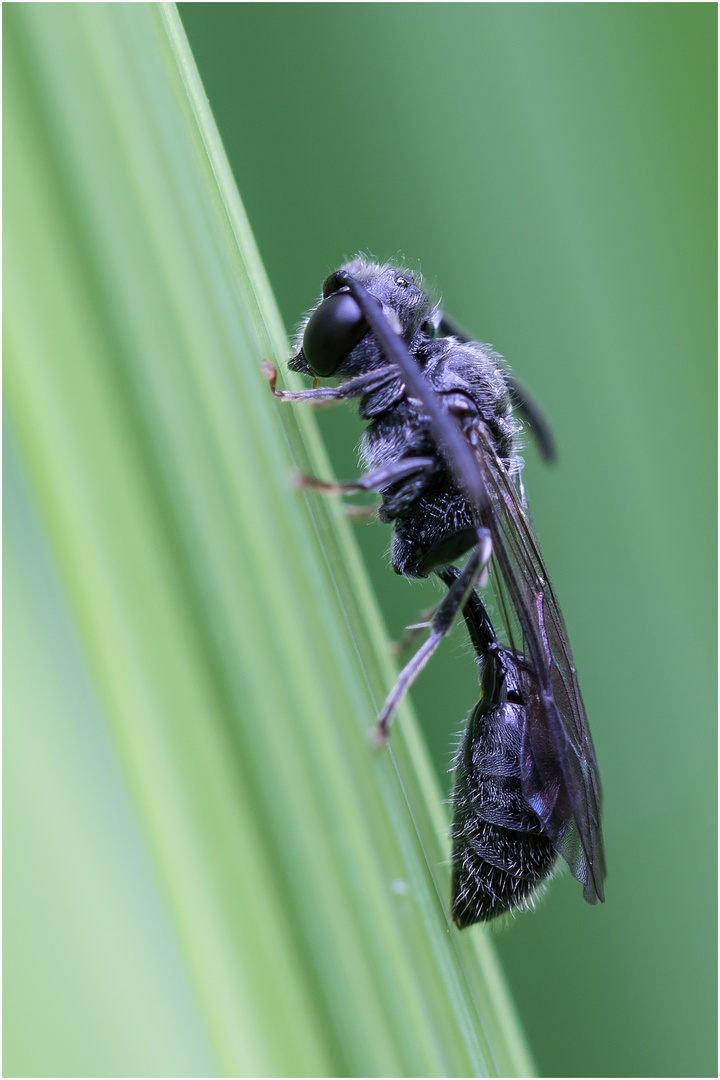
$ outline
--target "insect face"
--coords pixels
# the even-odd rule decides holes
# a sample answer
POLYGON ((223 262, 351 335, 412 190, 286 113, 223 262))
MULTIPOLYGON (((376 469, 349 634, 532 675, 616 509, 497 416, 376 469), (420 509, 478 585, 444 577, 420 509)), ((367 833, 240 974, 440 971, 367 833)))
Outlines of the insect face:
POLYGON ((303 336, 303 354, 310 372, 317 377, 330 377, 334 375, 355 347, 368 332, 370 328, 357 303, 346 288, 329 294, 315 310, 308 321, 303 336))
POLYGON ((289 365, 292 369, 321 378, 351 376, 361 370, 369 370, 381 359, 374 340, 356 355, 354 349, 371 330, 357 302, 351 295, 347 282, 349 276, 367 286, 371 299, 375 304, 378 316, 389 320, 394 330, 411 343, 421 327, 424 334, 432 335, 435 329, 434 306, 414 274, 410 272, 357 260, 327 277, 323 285, 321 301, 308 318, 301 332, 298 352, 289 365))

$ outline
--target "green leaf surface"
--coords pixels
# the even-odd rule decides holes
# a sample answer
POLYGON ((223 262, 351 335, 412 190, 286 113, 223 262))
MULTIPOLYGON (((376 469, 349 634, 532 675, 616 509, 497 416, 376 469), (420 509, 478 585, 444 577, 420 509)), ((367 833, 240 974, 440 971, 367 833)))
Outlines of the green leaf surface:
POLYGON ((367 734, 393 675, 386 636, 346 522, 335 505, 292 489, 291 468, 329 469, 311 416, 273 401, 258 367, 263 356, 282 362, 288 344, 174 6, 137 4, 13 5, 5 10, 5 350, 8 664, 5 759, 5 1073, 15 1075, 528 1075, 532 1069, 491 946, 481 930, 458 934, 448 922, 447 815, 411 714, 403 709, 388 750, 375 750, 367 734))

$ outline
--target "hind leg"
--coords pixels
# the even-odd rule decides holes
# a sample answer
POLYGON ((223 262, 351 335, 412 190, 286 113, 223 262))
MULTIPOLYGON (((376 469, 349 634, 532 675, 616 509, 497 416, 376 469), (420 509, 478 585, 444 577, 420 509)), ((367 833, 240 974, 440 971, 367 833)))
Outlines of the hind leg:
POLYGON ((488 530, 479 527, 477 534, 478 542, 472 550, 464 568, 450 586, 448 593, 437 609, 430 625, 430 634, 424 643, 402 670, 394 686, 387 697, 377 723, 377 740, 381 745, 386 741, 389 725, 404 695, 431 658, 442 640, 451 628, 458 613, 464 606, 478 579, 487 567, 492 554, 492 541, 488 530))

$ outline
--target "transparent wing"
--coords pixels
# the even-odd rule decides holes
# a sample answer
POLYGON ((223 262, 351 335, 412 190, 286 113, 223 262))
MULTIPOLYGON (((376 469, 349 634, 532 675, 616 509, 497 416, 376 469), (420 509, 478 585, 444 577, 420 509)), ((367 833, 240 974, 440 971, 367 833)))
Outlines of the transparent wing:
MULTIPOLYGON (((600 787, 596 758, 563 617, 544 564, 530 518, 516 486, 495 451, 494 444, 481 420, 476 423, 470 432, 488 501, 479 516, 493 537, 493 557, 501 575, 510 610, 515 613, 523 638, 521 649, 530 659, 538 680, 538 706, 528 710, 528 722, 524 736, 522 766, 523 791, 553 843, 583 887, 586 901, 593 903, 604 899, 603 884, 606 871, 600 820, 600 787)), ((510 618, 505 618, 509 635, 514 636, 510 618)))

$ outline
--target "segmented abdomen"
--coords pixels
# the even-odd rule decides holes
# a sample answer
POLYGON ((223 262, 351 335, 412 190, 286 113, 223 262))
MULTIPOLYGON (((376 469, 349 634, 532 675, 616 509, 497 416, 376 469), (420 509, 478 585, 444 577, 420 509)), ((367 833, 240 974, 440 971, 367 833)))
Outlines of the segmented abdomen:
POLYGON ((523 797, 520 779, 520 750, 524 707, 510 700, 487 709, 482 701, 475 707, 455 761, 455 780, 452 800, 454 811, 452 828, 453 852, 452 917, 460 929, 475 922, 490 920, 502 912, 529 906, 541 883, 550 875, 557 855, 550 842, 542 833, 540 822, 523 797))

